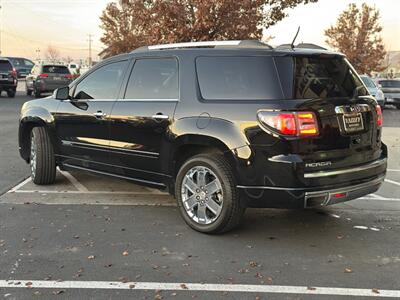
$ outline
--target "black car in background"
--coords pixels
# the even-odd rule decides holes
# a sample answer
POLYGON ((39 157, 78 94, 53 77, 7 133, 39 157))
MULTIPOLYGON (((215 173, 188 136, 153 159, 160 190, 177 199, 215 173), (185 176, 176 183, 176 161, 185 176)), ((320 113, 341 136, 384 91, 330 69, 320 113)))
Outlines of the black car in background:
POLYGON ((17 85, 18 84, 17 75, 16 71, 9 59, 0 57, 0 96, 1 96, 2 91, 6 91, 8 96, 8 97, 12 98, 15 97, 17 85))
POLYGON ((395 106, 398 109, 400 109, 400 80, 392 79, 379 79, 378 82, 380 85, 385 97, 386 103, 386 104, 390 104, 395 106))
POLYGON ((18 78, 25 78, 30 72, 34 64, 31 60, 25 58, 17 57, 7 57, 12 63, 15 68, 16 69, 18 78))
POLYGON ((31 95, 33 93, 38 99, 42 93, 47 93, 52 92, 56 89, 60 87, 67 86, 72 81, 74 77, 70 72, 67 66, 56 64, 36 64, 32 69, 30 73, 26 78, 26 91, 27 95, 31 95))
POLYGON ((354 199, 376 191, 384 180, 387 163, 387 147, 381 142, 382 122, 381 108, 366 89, 360 78, 343 55, 319 49, 289 48, 276 49, 257 41, 224 41, 158 45, 139 48, 131 53, 112 57, 98 64, 67 87, 58 89, 52 98, 29 101, 22 106, 19 133, 19 145, 22 158, 30 163, 32 181, 37 184, 52 184, 55 180, 56 168, 89 171, 99 174, 108 175, 167 190, 176 197, 180 213, 189 226, 201 232, 220 233, 231 229, 238 225, 247 207, 303 208, 324 206, 354 199))

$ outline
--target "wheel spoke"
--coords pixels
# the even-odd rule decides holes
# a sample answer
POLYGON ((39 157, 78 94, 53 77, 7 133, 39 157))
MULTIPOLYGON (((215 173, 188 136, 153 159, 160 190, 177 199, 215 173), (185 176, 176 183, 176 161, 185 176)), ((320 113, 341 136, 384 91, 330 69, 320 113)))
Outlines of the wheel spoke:
POLYGON ((192 210, 193 208, 197 203, 196 199, 194 195, 192 195, 192 196, 188 198, 188 199, 184 201, 185 208, 188 210, 192 210))
POLYGON ((195 193, 198 188, 198 187, 188 175, 186 175, 186 179, 184 185, 187 189, 188 189, 193 193, 195 193))
POLYGON ((206 203, 207 208, 216 216, 218 216, 219 215, 222 208, 216 201, 210 198, 206 203))
POLYGON ((202 205, 204 206, 199 205, 197 211, 198 222, 204 224, 208 223, 207 222, 206 213, 206 206, 202 205))
POLYGON ((197 180, 198 186, 203 187, 206 185, 206 171, 204 170, 200 170, 202 171, 198 171, 197 178, 197 180))
POLYGON ((214 180, 208 184, 207 184, 205 188, 208 192, 209 195, 211 195, 217 192, 221 189, 219 182, 216 178, 215 180, 214 180))

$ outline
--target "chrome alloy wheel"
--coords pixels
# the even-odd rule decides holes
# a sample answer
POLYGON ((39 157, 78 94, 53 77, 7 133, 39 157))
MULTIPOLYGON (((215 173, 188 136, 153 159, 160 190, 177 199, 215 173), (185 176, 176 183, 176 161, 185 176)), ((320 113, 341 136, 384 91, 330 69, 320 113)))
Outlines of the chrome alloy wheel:
POLYGON ((31 143, 30 156, 30 160, 31 176, 34 177, 36 173, 37 157, 37 146, 34 139, 33 135, 32 134, 31 143))
POLYGON ((182 197, 183 205, 188 216, 194 221, 199 224, 203 224, 205 225, 213 223, 220 215, 223 207, 223 193, 221 183, 217 176, 207 167, 199 166, 195 166, 187 172, 183 179, 181 191, 182 197))

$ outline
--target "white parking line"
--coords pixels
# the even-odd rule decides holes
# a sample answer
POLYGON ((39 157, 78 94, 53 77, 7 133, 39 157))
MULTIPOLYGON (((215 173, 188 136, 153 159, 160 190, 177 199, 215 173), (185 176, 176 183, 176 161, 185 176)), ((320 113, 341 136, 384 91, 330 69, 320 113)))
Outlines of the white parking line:
POLYGON ((118 282, 96 281, 52 281, 20 280, 6 281, 8 280, 0 280, 0 288, 12 288, 61 289, 94 289, 129 290, 150 290, 189 291, 221 292, 260 293, 294 294, 319 295, 350 296, 379 297, 385 297, 400 298, 400 290, 379 290, 375 288, 368 289, 352 288, 322 287, 292 286, 264 285, 232 284, 212 284, 190 283, 173 283, 151 282, 130 282, 124 283, 118 282))
MULTIPOLYGON (((44 194, 104 194, 109 195, 107 194, 114 195, 150 195, 155 193, 147 192, 140 192, 118 191, 75 191, 71 191, 67 190, 63 191, 45 190, 15 190, 14 193, 23 193, 44 194)), ((162 195, 168 195, 168 193, 159 192, 155 194, 162 195)))
POLYGON ((400 182, 394 181, 389 179, 385 179, 385 183, 386 182, 399 186, 400 186, 400 182))
POLYGON ((31 177, 28 177, 28 178, 24 180, 9 190, 8 193, 15 192, 25 185, 29 182, 31 181, 31 177))
POLYGON ((400 198, 394 198, 378 197, 360 197, 362 198, 358 198, 354 200, 362 200, 383 201, 400 201, 400 198))
POLYGON ((387 169, 387 171, 394 172, 400 172, 400 169, 387 169))
POLYGON ((73 175, 68 172, 60 170, 57 170, 65 177, 66 177, 77 190, 83 192, 87 192, 88 190, 85 186, 76 179, 73 175))

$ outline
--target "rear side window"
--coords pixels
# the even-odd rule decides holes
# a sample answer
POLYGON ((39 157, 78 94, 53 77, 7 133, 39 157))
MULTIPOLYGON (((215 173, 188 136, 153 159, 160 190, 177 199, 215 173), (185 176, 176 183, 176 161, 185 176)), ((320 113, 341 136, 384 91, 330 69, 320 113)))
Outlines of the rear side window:
POLYGON ((196 60, 196 65, 199 85, 202 97, 207 100, 260 100, 283 99, 282 92, 272 57, 263 56, 245 57, 198 57, 196 60))
POLYGON ((43 73, 48 73, 65 74, 70 74, 69 69, 67 67, 63 66, 45 65, 43 67, 43 73))
POLYGON ((149 59, 139 59, 135 62, 126 90, 125 99, 148 100, 173 100, 179 98, 179 83, 178 64, 176 58, 159 58, 149 59))
POLYGON ((382 81, 379 81, 379 82, 383 88, 400 88, 400 80, 386 80, 382 81))
POLYGON ((0 72, 7 72, 12 70, 12 66, 10 62, 6 60, 0 60, 0 72))
POLYGON ((359 96, 364 96, 368 95, 368 91, 363 84, 354 70, 345 58, 334 56, 297 56, 293 57, 276 58, 277 65, 281 78, 285 75, 286 84, 282 80, 285 94, 291 94, 291 98, 301 99, 330 98, 353 98, 359 96))

